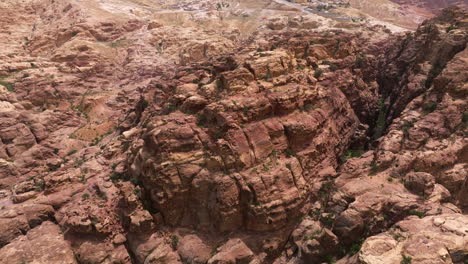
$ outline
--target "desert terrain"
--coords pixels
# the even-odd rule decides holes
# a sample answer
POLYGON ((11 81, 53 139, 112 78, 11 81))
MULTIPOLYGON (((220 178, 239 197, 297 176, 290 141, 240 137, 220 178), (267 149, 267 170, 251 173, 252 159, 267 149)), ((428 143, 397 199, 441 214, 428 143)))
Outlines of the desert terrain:
POLYGON ((205 264, 468 264, 468 17, 466 0, 324 0, 320 1, 252 0, 0 0, 0 201, 0 263, 69 264, 205 264))

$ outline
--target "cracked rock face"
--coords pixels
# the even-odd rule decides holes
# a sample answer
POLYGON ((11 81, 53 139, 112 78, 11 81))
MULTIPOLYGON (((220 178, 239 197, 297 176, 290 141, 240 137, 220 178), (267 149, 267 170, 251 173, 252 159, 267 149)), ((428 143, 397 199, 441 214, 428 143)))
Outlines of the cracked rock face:
POLYGON ((0 2, 0 83, 0 262, 8 264, 29 263, 145 264, 156 263, 189 263, 308 264, 313 263, 372 264, 431 263, 464 264, 468 258, 468 194, 467 17, 466 9, 453 7, 441 10, 447 2, 396 1, 384 6, 379 2, 368 0, 365 5, 335 1, 325 8, 308 1, 212 1, 172 0, 168 1, 14 0, 0 2), (422 23, 416 30, 404 32, 401 26, 412 28, 420 17, 435 17, 422 23), (375 16, 375 10, 400 10, 375 16))

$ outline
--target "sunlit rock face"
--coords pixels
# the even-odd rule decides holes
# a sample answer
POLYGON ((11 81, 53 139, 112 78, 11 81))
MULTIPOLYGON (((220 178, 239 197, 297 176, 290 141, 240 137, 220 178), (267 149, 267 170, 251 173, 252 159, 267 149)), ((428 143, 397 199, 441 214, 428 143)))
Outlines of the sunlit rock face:
POLYGON ((0 262, 8 264, 29 263, 304 263, 378 264, 387 263, 465 263, 468 251, 466 237, 468 199, 467 164, 467 14, 463 8, 441 9, 452 2, 436 1, 331 1, 321 2, 269 0, 255 1, 180 1, 12 0, 0 2, 0 203, 0 262))

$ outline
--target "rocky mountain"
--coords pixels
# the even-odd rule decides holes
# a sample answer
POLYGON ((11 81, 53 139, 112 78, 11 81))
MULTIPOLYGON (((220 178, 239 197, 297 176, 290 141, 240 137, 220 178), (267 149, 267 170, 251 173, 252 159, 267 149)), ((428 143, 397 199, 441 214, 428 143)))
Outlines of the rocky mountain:
POLYGON ((466 0, 408 0, 391 0, 391 1, 401 5, 408 5, 422 8, 426 8, 434 11, 449 7, 455 5, 464 5, 466 6, 468 4, 466 0))
MULTIPOLYGON (((438 11, 438 16, 423 22, 413 32, 377 18, 363 20, 313 11, 299 4, 265 0, 259 1, 33 0, 0 1, 0 112, 0 263, 30 263, 246 263, 303 264, 326 263, 353 264, 468 263, 468 49, 467 10, 455 6, 438 11)), ((426 1, 427 8, 444 8, 445 4, 426 1)), ((418 8, 418 3, 396 2, 418 8)))

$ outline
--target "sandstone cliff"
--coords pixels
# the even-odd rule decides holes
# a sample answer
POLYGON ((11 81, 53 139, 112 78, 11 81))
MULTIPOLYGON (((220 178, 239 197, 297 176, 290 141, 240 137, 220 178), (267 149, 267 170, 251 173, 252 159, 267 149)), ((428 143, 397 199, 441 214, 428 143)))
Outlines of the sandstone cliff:
POLYGON ((444 9, 438 17, 423 22, 415 32, 393 33, 381 26, 364 25, 344 28, 329 19, 306 14, 271 1, 247 2, 174 1, 154 4, 150 1, 33 0, 0 2, 0 41, 5 48, 0 51, 0 258, 2 263, 330 263, 353 264, 446 263, 465 264, 468 257, 468 149, 467 68, 468 14, 461 8, 444 9))

